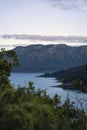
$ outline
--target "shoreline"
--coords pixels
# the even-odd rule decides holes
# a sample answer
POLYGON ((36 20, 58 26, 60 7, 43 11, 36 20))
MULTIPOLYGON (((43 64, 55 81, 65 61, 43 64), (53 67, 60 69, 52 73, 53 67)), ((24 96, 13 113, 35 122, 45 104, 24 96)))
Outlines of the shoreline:
POLYGON ((51 87, 61 88, 67 90, 75 90, 85 93, 87 93, 87 87, 85 87, 81 88, 83 89, 79 88, 78 89, 71 85, 63 84, 54 86, 51 87))
POLYGON ((64 84, 60 84, 62 85, 51 86, 53 87, 57 87, 65 89, 68 89, 73 90, 71 89, 75 90, 77 89, 72 86, 64 84))

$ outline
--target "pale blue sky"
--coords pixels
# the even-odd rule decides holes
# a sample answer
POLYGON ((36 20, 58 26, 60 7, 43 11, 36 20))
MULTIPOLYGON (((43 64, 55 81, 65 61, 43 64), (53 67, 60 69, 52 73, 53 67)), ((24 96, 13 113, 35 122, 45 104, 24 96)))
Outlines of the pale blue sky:
MULTIPOLYGON (((19 45, 20 44, 25 44, 25 41, 23 38, 20 42, 15 39, 12 40, 12 38, 6 39, 2 38, 2 35, 7 34, 24 34, 31 35, 50 36, 73 36, 71 35, 80 36, 87 36, 87 0, 0 0, 0 41, 1 45, 4 44, 6 44, 9 40, 9 44, 15 44, 15 43, 14 41, 17 41, 19 45)), ((28 41, 26 41, 27 42, 29 43, 29 38, 28 41)), ((40 39, 39 42, 41 42, 40 39)), ((51 42, 51 41, 52 40, 48 41, 51 42)), ((32 41, 31 39, 30 42, 32 41)))

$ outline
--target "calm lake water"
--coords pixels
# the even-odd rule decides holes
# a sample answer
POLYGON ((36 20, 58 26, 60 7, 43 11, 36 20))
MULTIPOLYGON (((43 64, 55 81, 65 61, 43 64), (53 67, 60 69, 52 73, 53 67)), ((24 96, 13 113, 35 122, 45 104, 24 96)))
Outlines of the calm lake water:
POLYGON ((56 78, 49 78, 39 77, 37 76, 42 75, 42 73, 12 73, 10 77, 10 80, 11 82, 15 88, 19 86, 18 85, 24 86, 28 86, 28 82, 31 81, 33 82, 36 89, 40 88, 42 89, 46 89, 47 93, 48 94, 52 97, 56 94, 57 94, 61 97, 61 101, 64 102, 64 101, 68 95, 69 97, 71 100, 71 101, 75 101, 78 106, 81 106, 79 105, 83 104, 83 106, 86 110, 87 106, 87 94, 85 93, 79 92, 81 91, 71 90, 65 90, 61 88, 56 87, 52 87, 52 86, 56 86, 57 85, 61 83, 59 83, 54 79, 56 78))

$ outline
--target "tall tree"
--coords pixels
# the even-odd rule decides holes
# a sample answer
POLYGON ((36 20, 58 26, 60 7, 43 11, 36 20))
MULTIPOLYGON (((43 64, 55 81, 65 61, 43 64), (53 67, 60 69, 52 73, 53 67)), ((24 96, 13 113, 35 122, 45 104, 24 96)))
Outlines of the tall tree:
POLYGON ((19 63, 18 57, 17 56, 15 52, 16 51, 11 50, 7 51, 4 50, 6 49, 1 48, 0 55, 0 86, 3 84, 8 84, 9 82, 8 75, 9 77, 14 65, 18 65, 19 63))

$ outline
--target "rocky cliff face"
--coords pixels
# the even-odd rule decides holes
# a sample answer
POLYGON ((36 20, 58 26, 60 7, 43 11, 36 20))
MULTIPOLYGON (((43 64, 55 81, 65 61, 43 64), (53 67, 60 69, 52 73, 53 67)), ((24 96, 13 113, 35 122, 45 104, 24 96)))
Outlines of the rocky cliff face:
POLYGON ((17 52, 20 62, 21 65, 18 67, 14 68, 14 71, 19 72, 42 72, 53 71, 69 68, 75 66, 77 66, 82 65, 87 63, 87 46, 74 47, 68 46, 64 44, 54 45, 41 45, 37 44, 39 45, 32 45, 25 47, 19 47, 15 48, 16 53, 17 52))

